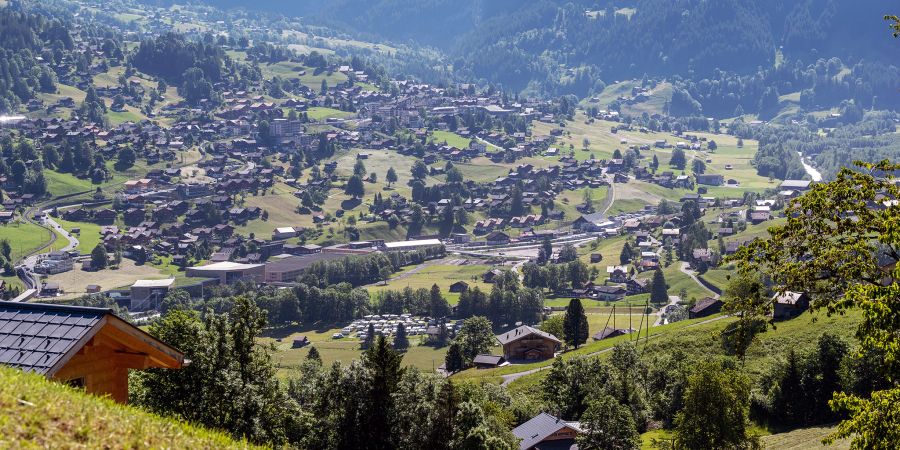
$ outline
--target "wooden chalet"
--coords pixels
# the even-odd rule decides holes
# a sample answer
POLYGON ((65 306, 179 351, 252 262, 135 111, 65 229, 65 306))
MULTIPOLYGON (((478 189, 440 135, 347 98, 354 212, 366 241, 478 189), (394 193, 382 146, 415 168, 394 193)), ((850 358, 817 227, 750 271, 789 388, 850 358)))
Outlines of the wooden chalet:
POLYGON ((180 369, 187 363, 182 353, 115 315, 111 309, 80 307, 33 303, 0 302, 0 363, 29 372, 39 373, 50 379, 83 388, 89 393, 108 396, 120 403, 126 403, 128 398, 128 372, 132 369, 140 370, 152 368, 180 369))
POLYGON ((507 360, 539 360, 553 358, 557 349, 561 346, 561 341, 553 335, 529 326, 524 325, 497 336, 496 337, 503 348, 504 358, 507 360))

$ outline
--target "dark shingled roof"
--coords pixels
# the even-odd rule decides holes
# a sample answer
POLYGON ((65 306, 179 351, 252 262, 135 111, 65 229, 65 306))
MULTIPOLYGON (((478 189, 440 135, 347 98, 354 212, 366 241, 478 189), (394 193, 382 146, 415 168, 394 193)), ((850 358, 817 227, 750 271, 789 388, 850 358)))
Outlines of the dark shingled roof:
POLYGON ((113 312, 109 309, 40 304, 20 303, 0 301, 0 363, 28 371, 45 374, 63 359, 65 355, 83 339, 95 331, 95 326, 102 321, 105 315, 113 312))
POLYGON ((695 304, 690 310, 692 312, 697 313, 716 304, 721 302, 720 300, 715 298, 710 297, 706 297, 697 301, 695 304))
POLYGON ((541 413, 513 430, 513 434, 521 440, 520 445, 520 450, 525 450, 533 448, 543 440, 555 433, 564 427, 569 427, 574 429, 580 433, 581 427, 578 422, 570 422, 564 421, 546 413, 541 413))
POLYGON ((473 360, 473 364, 497 365, 502 364, 504 360, 503 356, 494 355, 488 354, 481 354, 476 356, 473 360))

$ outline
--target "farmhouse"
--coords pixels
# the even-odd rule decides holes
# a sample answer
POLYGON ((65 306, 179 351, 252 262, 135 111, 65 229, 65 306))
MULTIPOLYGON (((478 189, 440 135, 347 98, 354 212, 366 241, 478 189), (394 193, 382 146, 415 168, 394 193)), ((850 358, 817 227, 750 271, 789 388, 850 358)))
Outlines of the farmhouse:
POLYGON ((609 281, 616 283, 623 283, 629 279, 629 273, 628 266, 622 265, 615 266, 607 266, 606 270, 609 281))
POLYGON ((502 245, 509 244, 510 238, 508 234, 498 231, 494 231, 489 234, 486 238, 488 245, 502 245))
POLYGON ((275 240, 288 239, 297 236, 298 230, 293 227, 279 227, 274 229, 272 235, 272 239, 275 240))
POLYGON ((621 286, 617 285, 597 285, 591 287, 588 291, 589 297, 599 299, 597 300, 614 301, 622 300, 627 293, 627 290, 621 286))
POLYGON ((537 360, 553 358, 557 349, 560 345, 561 341, 553 335, 526 325, 524 325, 496 337, 503 347, 504 357, 508 360, 537 360))
POLYGON ((455 282, 449 286, 449 292, 454 293, 460 293, 465 292, 468 290, 469 286, 465 281, 459 281, 455 282))
POLYGON ((774 307, 773 314, 773 319, 778 320, 786 320, 797 316, 809 308, 810 299, 806 293, 794 292, 789 291, 782 294, 776 294, 773 298, 774 307))
POLYGON ((579 422, 564 421, 546 413, 541 413, 513 430, 513 434, 520 440, 520 450, 545 449, 566 449, 577 448, 575 440, 582 429, 579 422))
POLYGON ((50 379, 83 388, 89 393, 109 396, 117 402, 126 403, 128 398, 128 369, 142 370, 151 368, 180 369, 185 363, 183 354, 115 315, 108 309, 29 303, 0 302, 0 363, 26 371, 41 374, 50 379))
POLYGON ((720 312, 723 305, 722 301, 718 299, 710 297, 705 297, 697 302, 689 311, 689 317, 690 319, 706 317, 720 312))
POLYGON ((696 174, 696 180, 697 184, 715 186, 721 186, 724 182, 724 176, 720 174, 696 174))

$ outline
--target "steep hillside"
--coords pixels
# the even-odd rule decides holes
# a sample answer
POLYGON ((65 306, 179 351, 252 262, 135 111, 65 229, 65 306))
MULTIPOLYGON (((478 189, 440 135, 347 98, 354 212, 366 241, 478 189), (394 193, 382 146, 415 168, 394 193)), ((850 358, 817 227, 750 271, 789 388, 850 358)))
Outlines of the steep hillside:
POLYGON ((21 448, 25 442, 36 448, 185 448, 234 449, 257 448, 243 442, 237 442, 223 434, 194 427, 178 421, 167 419, 107 400, 85 394, 57 383, 50 382, 38 375, 29 374, 0 366, 0 448, 21 448))

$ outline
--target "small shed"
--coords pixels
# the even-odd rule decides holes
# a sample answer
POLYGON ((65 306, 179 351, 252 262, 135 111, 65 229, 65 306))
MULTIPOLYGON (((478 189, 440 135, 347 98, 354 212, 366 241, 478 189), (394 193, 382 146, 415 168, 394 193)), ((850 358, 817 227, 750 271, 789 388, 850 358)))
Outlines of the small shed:
POLYGON ((457 281, 449 286, 449 292, 454 293, 460 293, 465 292, 468 290, 469 286, 465 281, 457 281))
POLYGON ((484 354, 480 354, 473 359, 473 363, 476 368, 481 369, 495 368, 505 364, 505 360, 503 356, 498 355, 484 354))

